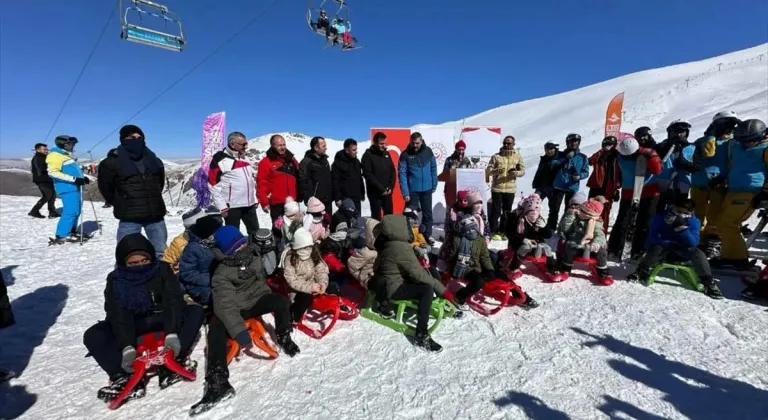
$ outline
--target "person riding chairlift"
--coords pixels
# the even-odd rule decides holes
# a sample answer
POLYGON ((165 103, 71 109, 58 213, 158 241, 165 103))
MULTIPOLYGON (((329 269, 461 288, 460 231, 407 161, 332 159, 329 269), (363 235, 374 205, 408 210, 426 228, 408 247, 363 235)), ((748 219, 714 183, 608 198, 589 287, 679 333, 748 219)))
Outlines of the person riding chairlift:
POLYGON ((337 28, 330 26, 329 20, 325 11, 324 10, 320 10, 318 19, 316 25, 316 30, 318 31, 325 28, 325 36, 328 40, 333 34, 335 38, 338 34, 337 28))
MULTIPOLYGON (((342 40, 342 48, 345 49, 351 48, 353 40, 351 33, 351 21, 345 21, 342 17, 338 17, 334 19, 332 26, 338 34, 341 34, 342 40)), ((335 45, 338 42, 337 39, 333 41, 335 45)))

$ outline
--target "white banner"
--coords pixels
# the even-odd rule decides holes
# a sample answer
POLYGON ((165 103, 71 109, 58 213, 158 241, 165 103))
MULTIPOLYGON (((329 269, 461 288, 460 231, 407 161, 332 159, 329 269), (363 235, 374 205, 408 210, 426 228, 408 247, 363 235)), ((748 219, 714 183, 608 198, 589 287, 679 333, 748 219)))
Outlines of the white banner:
POLYGON ((486 216, 488 213, 487 204, 491 196, 489 184, 485 182, 485 169, 457 169, 456 178, 457 191, 468 190, 476 190, 480 192, 483 200, 483 206, 486 216))

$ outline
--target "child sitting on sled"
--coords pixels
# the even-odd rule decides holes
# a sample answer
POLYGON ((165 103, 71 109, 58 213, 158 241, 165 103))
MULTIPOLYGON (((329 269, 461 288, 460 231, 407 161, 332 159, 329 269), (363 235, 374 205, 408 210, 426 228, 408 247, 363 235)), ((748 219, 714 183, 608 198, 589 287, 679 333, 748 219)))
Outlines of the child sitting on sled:
POLYGON ((339 294, 341 287, 345 284, 348 279, 349 274, 347 268, 347 264, 352 252, 352 242, 348 233, 346 222, 340 222, 335 227, 333 233, 330 233, 328 237, 322 240, 318 247, 321 257, 328 267, 329 273, 329 286, 326 292, 330 294, 339 294))
MULTIPOLYGON (((204 312, 202 307, 195 305, 185 305, 181 288, 177 277, 167 270, 160 270, 160 263, 151 242, 139 233, 124 236, 116 246, 116 268, 108 275, 104 292, 106 319, 89 328, 84 334, 83 341, 89 353, 109 376, 110 384, 100 389, 96 397, 108 403, 116 398, 126 385, 134 371, 133 364, 137 357, 136 349, 139 337, 150 332, 165 332, 164 348, 172 350, 177 361, 188 370, 196 370, 196 363, 187 361, 188 355, 203 322, 204 312)), ((161 389, 181 380, 179 376, 164 367, 159 367, 161 389)), ((144 397, 146 390, 146 376, 135 387, 126 400, 144 397)))
POLYGON ((292 357, 301 351, 291 338, 292 327, 290 319, 289 303, 285 297, 272 292, 266 282, 266 274, 256 246, 248 243, 248 239, 234 226, 224 226, 216 231, 214 238, 216 247, 212 250, 219 263, 212 277, 214 317, 209 325, 205 382, 206 386, 203 398, 190 408, 190 416, 200 414, 219 402, 234 395, 235 391, 228 382, 229 372, 227 365, 227 343, 229 336, 236 340, 241 350, 246 351, 253 347, 253 342, 245 323, 245 319, 254 318, 269 313, 274 315, 276 340, 283 352, 292 357))
POLYGON ((646 244, 646 251, 637 266, 637 270, 628 276, 627 280, 634 282, 641 281, 647 281, 649 273, 653 267, 662 262, 680 263, 690 261, 697 275, 706 295, 714 299, 722 299, 723 296, 713 277, 709 263, 704 252, 698 248, 700 236, 701 223, 694 213, 695 209, 695 202, 687 197, 681 199, 674 205, 670 206, 663 212, 659 213, 652 219, 646 244))
POLYGON ((380 222, 372 218, 368 218, 365 223, 364 247, 355 250, 353 254, 349 257, 347 264, 348 270, 351 276, 363 287, 367 289, 369 281, 373 275, 373 270, 374 262, 377 256, 377 251, 375 247, 376 237, 380 230, 380 222))
MULTIPOLYGON (((217 266, 213 252, 214 242, 213 235, 223 224, 223 218, 219 210, 213 206, 204 210, 199 208, 193 209, 182 216, 186 230, 188 241, 182 252, 178 265, 179 280, 184 290, 186 303, 195 303, 207 307, 212 304, 211 287, 211 276, 217 266)), ((163 259, 169 251, 167 249, 163 259)))
POLYGON ((547 266, 554 270, 555 261, 552 249, 546 242, 552 235, 552 231, 547 228, 547 221, 541 214, 541 197, 534 193, 524 198, 515 210, 508 212, 506 219, 505 234, 508 239, 508 249, 515 252, 509 264, 509 277, 513 279, 523 276, 520 267, 524 258, 530 255, 538 257, 544 255, 547 259, 547 266))
MULTIPOLYGON (((453 295, 441 282, 430 275, 418 261, 411 247, 413 233, 403 215, 385 215, 381 222, 381 232, 377 238, 378 256, 374 264, 374 275, 369 284, 369 289, 375 290, 378 306, 376 310, 384 318, 394 317, 394 312, 389 304, 389 300, 414 300, 418 301, 417 316, 417 324, 413 344, 428 351, 440 352, 443 348, 429 336, 428 325, 432 301, 435 293, 451 302, 455 301, 453 295)), ((462 317, 460 311, 454 317, 462 317)))
POLYGON ((324 204, 320 200, 315 197, 311 197, 307 203, 307 213, 304 218, 303 227, 311 233, 314 243, 318 243, 329 236, 329 222, 324 204))
POLYGON ((180 270, 179 265, 183 252, 189 241, 189 229, 200 219, 207 216, 216 217, 222 221, 217 227, 223 225, 223 218, 220 211, 215 206, 211 206, 205 209, 198 207, 189 211, 182 215, 182 220, 185 230, 174 238, 169 246, 165 250, 161 258, 161 263, 167 264, 175 275, 179 275, 180 270))
POLYGON ((437 269, 430 265, 430 257, 432 249, 423 234, 424 227, 421 223, 421 215, 418 209, 410 207, 406 207, 403 213, 409 223, 414 239, 411 244, 415 254, 423 266, 428 270, 431 275, 437 279, 440 279, 440 275, 437 269))
MULTIPOLYGON (((454 228, 459 219, 459 214, 473 214, 477 216, 480 231, 488 242, 490 239, 490 233, 488 221, 482 206, 482 197, 479 191, 462 190, 457 192, 457 201, 448 209, 444 226, 444 244, 450 244, 453 242, 454 228)), ((438 270, 447 271, 447 261, 449 257, 448 250, 449 247, 441 247, 438 262, 438 270)))
POLYGON ((351 199, 347 198, 347 199, 342 200, 340 208, 331 216, 330 232, 334 232, 339 224, 344 223, 347 227, 347 235, 353 248, 360 248, 365 245, 362 235, 362 229, 360 225, 361 221, 357 210, 354 203, 351 199))
POLYGON ((298 323, 302 317, 312 303, 314 296, 324 294, 329 284, 329 269, 314 243, 311 233, 307 230, 302 228, 295 232, 290 248, 284 250, 280 264, 283 269, 284 278, 290 292, 290 297, 293 302, 290 309, 292 322, 298 323))
POLYGON ((596 261, 596 273, 599 280, 606 281, 610 278, 607 262, 607 243, 600 218, 603 208, 601 196, 588 200, 579 206, 578 211, 567 211, 558 225, 558 236, 563 244, 558 250, 555 267, 548 265, 548 271, 553 281, 562 281, 567 279, 570 275, 575 257, 580 256, 593 257, 596 261))

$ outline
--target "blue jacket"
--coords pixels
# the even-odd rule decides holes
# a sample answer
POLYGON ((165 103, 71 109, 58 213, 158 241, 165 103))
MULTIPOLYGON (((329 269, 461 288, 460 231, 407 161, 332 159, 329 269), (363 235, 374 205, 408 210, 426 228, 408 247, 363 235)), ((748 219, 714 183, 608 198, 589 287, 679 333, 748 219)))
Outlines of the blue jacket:
POLYGON ((669 146, 666 140, 657 146, 657 152, 662 160, 662 171, 659 175, 655 176, 651 183, 657 183, 662 193, 663 192, 673 188, 685 193, 689 192, 692 181, 691 176, 691 167, 693 164, 695 148, 694 144, 689 144, 678 151, 673 151, 665 163, 663 160, 665 148, 669 146))
POLYGON ((552 169, 556 171, 554 182, 554 187, 559 190, 575 192, 579 191, 579 186, 580 180, 586 180, 589 176, 589 166, 588 157, 576 149, 573 157, 569 159, 566 158, 567 150, 561 151, 551 160, 550 165, 552 169), (579 181, 573 180, 571 175, 575 173, 579 176, 579 181))
POLYGON ((84 176, 76 160, 73 158, 71 153, 55 146, 46 157, 46 162, 49 176, 52 178, 55 190, 58 195, 73 192, 78 192, 79 188, 75 183, 75 178, 83 178, 84 176))
POLYGON ((727 177, 727 188, 728 192, 741 193, 758 193, 766 184, 768 180, 768 142, 763 142, 749 149, 745 149, 740 143, 734 141, 729 143, 729 165, 727 177))
POLYGON ((666 212, 662 212, 655 215, 651 222, 648 235, 645 246, 647 249, 653 246, 658 245, 667 250, 674 245, 676 245, 686 249, 696 247, 699 243, 701 223, 699 219, 694 215, 687 219, 688 228, 680 232, 675 232, 672 226, 668 225, 664 220, 666 212))
MULTIPOLYGON (((622 189, 630 190, 634 190, 634 182, 637 157, 636 156, 628 157, 619 154, 617 160, 621 174, 620 184, 622 189)), ((644 181, 644 186, 652 183, 654 176, 646 170, 644 181)))
POLYGON ((193 297, 196 302, 205 305, 211 304, 211 277, 213 270, 212 264, 214 260, 214 255, 211 249, 200 243, 200 239, 189 231, 189 241, 183 251, 179 264, 179 280, 186 293, 193 297))
POLYGON ((437 165, 436 159, 431 149, 425 144, 417 151, 412 150, 411 146, 407 147, 400 156, 398 167, 398 176, 401 192, 404 197, 409 196, 411 192, 418 193, 432 191, 436 190, 438 184, 437 165))
POLYGON ((699 139, 694 143, 695 147, 694 160, 700 167, 699 171, 693 173, 691 177, 692 182, 691 186, 701 189, 709 189, 708 182, 722 173, 726 173, 728 158, 728 139, 717 139, 713 136, 706 136, 699 139))
POLYGON ((351 22, 347 21, 343 24, 339 23, 338 21, 334 20, 332 26, 337 30, 339 34, 342 34, 346 32, 351 32, 351 22))

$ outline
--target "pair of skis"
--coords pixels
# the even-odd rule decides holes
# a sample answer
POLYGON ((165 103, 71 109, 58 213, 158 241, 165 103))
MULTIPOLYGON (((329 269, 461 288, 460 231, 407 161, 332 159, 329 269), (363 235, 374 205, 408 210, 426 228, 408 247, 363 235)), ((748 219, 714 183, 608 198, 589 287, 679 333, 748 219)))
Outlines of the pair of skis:
MULTIPOLYGON (((623 247, 620 257, 620 261, 626 261, 630 259, 633 245, 641 196, 645 181, 645 176, 647 168, 648 158, 644 155, 639 155, 636 161, 632 200, 630 209, 626 221, 626 226, 623 247)), ((669 153, 665 158, 665 160, 669 157, 669 153)))

